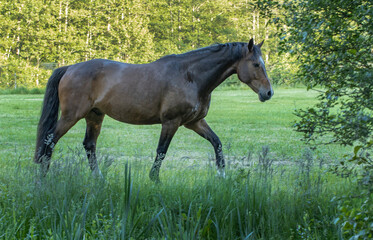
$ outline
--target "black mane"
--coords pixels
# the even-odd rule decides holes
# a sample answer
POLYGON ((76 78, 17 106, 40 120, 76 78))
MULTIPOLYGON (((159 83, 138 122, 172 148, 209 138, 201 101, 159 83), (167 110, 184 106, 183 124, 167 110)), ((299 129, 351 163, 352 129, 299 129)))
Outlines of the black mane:
POLYGON ((242 47, 247 47, 247 43, 241 42, 232 42, 234 43, 215 44, 205 47, 179 54, 175 54, 167 55, 163 57, 158 60, 168 60, 175 59, 173 60, 181 59, 185 60, 185 58, 190 58, 203 56, 207 56, 214 53, 219 52, 226 49, 227 54, 229 51, 230 57, 237 59, 243 57, 242 54, 242 47))

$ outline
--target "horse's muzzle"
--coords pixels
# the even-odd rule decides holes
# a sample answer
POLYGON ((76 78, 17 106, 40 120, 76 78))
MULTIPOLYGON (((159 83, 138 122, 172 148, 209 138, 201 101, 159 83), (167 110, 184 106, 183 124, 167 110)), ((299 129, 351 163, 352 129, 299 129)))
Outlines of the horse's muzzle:
POLYGON ((262 102, 264 102, 268 100, 274 95, 274 91, 272 89, 269 91, 263 91, 262 93, 262 91, 258 93, 259 99, 262 102))

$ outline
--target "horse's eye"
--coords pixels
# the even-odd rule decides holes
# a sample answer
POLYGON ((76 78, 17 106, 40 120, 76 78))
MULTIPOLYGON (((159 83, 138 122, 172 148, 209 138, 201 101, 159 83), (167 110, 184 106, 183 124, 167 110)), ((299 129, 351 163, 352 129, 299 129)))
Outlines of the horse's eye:
POLYGON ((255 66, 253 67, 257 67, 261 66, 257 63, 252 64, 255 66))

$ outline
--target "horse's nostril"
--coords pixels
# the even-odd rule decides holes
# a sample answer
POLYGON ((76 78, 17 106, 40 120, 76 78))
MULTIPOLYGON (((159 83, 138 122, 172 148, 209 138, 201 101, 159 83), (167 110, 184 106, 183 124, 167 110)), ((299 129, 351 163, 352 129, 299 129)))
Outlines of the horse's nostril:
POLYGON ((270 97, 271 97, 272 93, 272 91, 268 91, 267 96, 270 97))

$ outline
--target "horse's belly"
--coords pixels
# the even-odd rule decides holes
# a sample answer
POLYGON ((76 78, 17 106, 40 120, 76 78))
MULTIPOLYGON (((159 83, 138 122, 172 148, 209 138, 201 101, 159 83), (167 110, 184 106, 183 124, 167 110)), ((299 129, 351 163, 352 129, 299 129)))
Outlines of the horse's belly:
POLYGON ((145 106, 140 104, 132 103, 126 103, 124 102, 120 103, 116 103, 107 103, 106 106, 102 107, 102 111, 109 116, 119 121, 131 124, 155 124, 160 123, 159 113, 157 113, 156 109, 145 106))
POLYGON ((107 115, 121 122, 132 124, 144 125, 149 124, 154 124, 161 123, 160 119, 158 116, 154 116, 146 115, 138 113, 125 112, 125 114, 121 113, 113 112, 109 112, 111 113, 107 113, 107 115))
POLYGON ((129 81, 120 81, 113 83, 106 82, 104 86, 96 98, 94 105, 107 115, 119 121, 132 124, 153 124, 160 123, 159 111, 161 99, 159 91, 159 88, 147 88, 147 85, 140 81, 135 82, 129 81))

